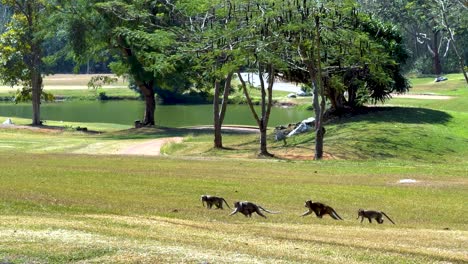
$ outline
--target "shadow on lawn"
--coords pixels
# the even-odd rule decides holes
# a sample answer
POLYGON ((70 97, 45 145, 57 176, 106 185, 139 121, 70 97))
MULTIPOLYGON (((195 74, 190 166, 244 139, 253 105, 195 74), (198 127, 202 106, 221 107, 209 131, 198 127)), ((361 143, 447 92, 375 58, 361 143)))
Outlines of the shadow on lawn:
MULTIPOLYGON (((450 140, 454 140, 449 137, 442 138, 438 136, 438 140, 432 140, 433 134, 419 126, 423 124, 446 124, 452 119, 451 115, 441 111, 423 108, 399 107, 368 107, 361 110, 353 116, 336 119, 325 126, 329 129, 325 137, 325 145, 328 151, 332 153, 337 159, 383 159, 403 157, 414 160, 442 160, 455 154, 452 144, 446 144, 450 140)), ((311 136, 303 136, 289 142, 288 147, 298 148, 309 145, 313 146, 314 142, 313 131, 311 136)))
POLYGON ((435 124, 443 124, 449 122, 452 118, 452 116, 445 112, 426 108, 404 107, 390 107, 386 106, 384 107, 377 106, 373 107, 367 107, 358 112, 361 113, 350 118, 344 118, 338 119, 337 123, 341 123, 358 121, 362 121, 364 120, 372 123, 387 122, 415 124, 422 124, 426 123, 435 124))

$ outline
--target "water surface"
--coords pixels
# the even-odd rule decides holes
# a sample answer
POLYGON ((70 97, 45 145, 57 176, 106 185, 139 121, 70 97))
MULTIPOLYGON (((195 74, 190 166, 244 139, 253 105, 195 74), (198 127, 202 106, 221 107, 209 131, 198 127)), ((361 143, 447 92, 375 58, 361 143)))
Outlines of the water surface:
MULTIPOLYGON (((144 101, 73 101, 71 102, 65 102, 43 103, 41 106, 41 119, 46 120, 106 123, 112 123, 132 125, 134 121, 143 118, 144 108, 144 101)), ((160 105, 156 106, 155 119, 157 125, 171 127, 176 127, 202 125, 211 125, 213 122, 212 105, 160 105)), ((271 113, 269 126, 274 126, 282 124, 295 123, 312 116, 313 112, 289 108, 274 107, 271 113)), ((251 113, 247 105, 229 105, 226 115, 224 124, 249 125, 256 125, 251 113)), ((18 104, 8 103, 0 103, 0 116, 13 117, 31 118, 32 114, 32 109, 31 104, 25 103, 18 104)))

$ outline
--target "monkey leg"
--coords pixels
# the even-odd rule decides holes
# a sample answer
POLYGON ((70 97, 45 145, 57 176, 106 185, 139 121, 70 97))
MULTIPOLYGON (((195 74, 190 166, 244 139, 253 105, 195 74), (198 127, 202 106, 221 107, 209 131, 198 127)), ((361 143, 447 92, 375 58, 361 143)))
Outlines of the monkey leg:
POLYGON ((337 220, 343 220, 337 213, 336 211, 332 209, 333 213, 337 218, 337 220))
POLYGON ((256 211, 257 214, 265 218, 267 218, 258 208, 256 211))
POLYGON ((312 211, 310 210, 306 212, 301 215, 302 216, 306 216, 312 213, 312 211))
POLYGON ((237 207, 233 212, 230 212, 232 213, 228 216, 231 216, 235 214, 239 211, 237 207))
POLYGON ((342 220, 340 216, 339 216, 331 207, 329 211, 328 209, 326 213, 328 213, 333 219, 338 220, 342 220))

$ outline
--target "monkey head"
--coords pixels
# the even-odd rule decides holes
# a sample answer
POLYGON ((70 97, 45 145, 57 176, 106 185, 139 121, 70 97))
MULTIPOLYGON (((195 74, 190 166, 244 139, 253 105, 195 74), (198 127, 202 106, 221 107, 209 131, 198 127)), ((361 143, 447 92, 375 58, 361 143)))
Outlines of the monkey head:
POLYGON ((357 220, 359 217, 360 216, 361 216, 364 210, 363 209, 359 209, 358 212, 358 216, 357 220))

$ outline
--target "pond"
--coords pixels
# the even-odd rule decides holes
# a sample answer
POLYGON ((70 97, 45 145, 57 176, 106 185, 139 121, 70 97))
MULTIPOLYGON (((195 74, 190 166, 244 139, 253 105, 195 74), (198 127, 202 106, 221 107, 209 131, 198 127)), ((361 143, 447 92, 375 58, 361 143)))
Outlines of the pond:
MULTIPOLYGON (((68 121, 102 123, 112 123, 132 125, 135 120, 143 118, 144 108, 144 101, 129 101, 76 101, 66 102, 44 103, 41 106, 41 119, 45 120, 68 121)), ((204 125, 211 125, 213 122, 212 111, 212 105, 158 105, 156 108, 156 122, 157 126, 175 127, 204 125)), ((274 107, 271 112, 269 126, 271 127, 279 125, 298 122, 313 115, 313 112, 291 108, 274 107)), ((247 105, 229 105, 226 115, 224 124, 247 125, 256 125, 251 113, 247 105)), ((32 114, 32 109, 31 104, 23 103, 19 104, 7 103, 0 103, 0 116, 13 117, 31 118, 32 114)))

